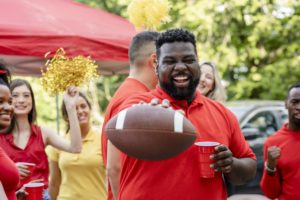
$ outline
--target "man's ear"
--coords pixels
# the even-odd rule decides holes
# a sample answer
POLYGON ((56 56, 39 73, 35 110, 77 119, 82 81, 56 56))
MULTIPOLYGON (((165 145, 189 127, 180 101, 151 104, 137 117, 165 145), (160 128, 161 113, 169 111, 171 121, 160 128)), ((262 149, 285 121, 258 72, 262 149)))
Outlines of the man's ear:
POLYGON ((285 108, 288 109, 288 104, 287 106, 288 102, 288 99, 285 99, 285 108))
POLYGON ((157 57, 155 53, 151 54, 150 57, 151 65, 154 67, 156 67, 157 63, 157 57))
POLYGON ((158 64, 157 55, 156 54, 152 54, 153 61, 154 65, 154 69, 157 76, 158 74, 158 64))
POLYGON ((151 70, 154 70, 157 75, 157 57, 155 53, 154 53, 152 54, 151 54, 148 60, 148 62, 149 66, 153 69, 151 70))

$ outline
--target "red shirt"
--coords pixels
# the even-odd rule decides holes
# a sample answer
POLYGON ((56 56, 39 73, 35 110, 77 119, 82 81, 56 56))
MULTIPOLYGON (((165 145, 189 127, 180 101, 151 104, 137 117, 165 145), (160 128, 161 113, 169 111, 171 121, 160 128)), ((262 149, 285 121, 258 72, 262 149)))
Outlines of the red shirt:
POLYGON ((273 199, 277 198, 280 200, 287 200, 300 199, 300 156, 299 152, 300 142, 300 131, 293 131, 288 129, 286 123, 281 129, 267 139, 264 145, 264 158, 266 161, 267 155, 267 148, 271 146, 276 146, 281 149, 280 154, 276 167, 276 171, 274 176, 269 176, 265 170, 260 184, 262 190, 266 196, 273 199))
POLYGON ((17 168, 14 162, 9 158, 1 147, 0 148, 0 180, 2 184, 8 200, 16 200, 16 196, 15 194, 19 181, 19 173, 17 168))
MULTIPOLYGON (((107 159, 107 139, 104 129, 105 131, 105 126, 108 121, 116 114, 120 111, 119 109, 121 104, 129 97, 135 94, 141 93, 144 92, 148 92, 149 90, 144 84, 137 80, 132 78, 127 78, 120 86, 116 92, 115 93, 108 106, 106 110, 105 115, 104 121, 102 129, 102 152, 104 164, 106 167, 107 159)), ((113 198, 110 186, 108 183, 108 192, 107 199, 113 200, 113 198)))
MULTIPOLYGON (((210 200, 219 200, 227 198, 226 190, 221 173, 218 173, 216 177, 210 179, 200 178, 198 164, 198 151, 197 146, 193 145, 182 153, 172 158, 160 161, 151 161, 139 160, 121 153, 121 174, 119 200, 151 200, 155 199, 172 200, 176 199, 189 200, 209 199, 210 200)), ((238 122, 233 114, 222 105, 203 96, 197 91, 195 98, 189 106, 185 100, 178 101, 172 98, 159 87, 155 88, 157 89, 148 93, 133 97, 127 100, 122 106, 121 110, 126 108, 141 101, 150 102, 152 98, 157 98, 161 101, 164 99, 169 99, 171 105, 175 110, 180 109, 184 110, 187 117, 193 124, 198 131, 197 141, 202 141, 206 140, 219 142, 229 147, 235 157, 239 158, 248 157, 256 160, 254 153, 253 153, 240 130, 238 122)))
POLYGON ((33 180, 39 179, 43 179, 44 180, 45 188, 49 187, 48 186, 49 169, 47 156, 45 150, 45 146, 44 144, 40 127, 36 125, 32 125, 31 128, 31 134, 27 144, 25 148, 23 149, 20 148, 15 145, 13 141, 13 134, 0 135, 0 146, 5 150, 7 154, 15 163, 18 162, 27 162, 36 164, 36 166, 33 172, 32 179, 33 180))

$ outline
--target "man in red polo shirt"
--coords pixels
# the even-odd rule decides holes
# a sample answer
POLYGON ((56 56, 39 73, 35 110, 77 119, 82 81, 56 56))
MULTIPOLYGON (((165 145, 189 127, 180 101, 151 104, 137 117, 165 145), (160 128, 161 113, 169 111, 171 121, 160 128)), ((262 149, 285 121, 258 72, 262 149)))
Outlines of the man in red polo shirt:
POLYGON ((272 199, 287 200, 296 199, 300 199, 300 192, 299 188, 300 180, 300 155, 298 151, 300 146, 300 82, 290 87, 285 103, 288 113, 289 119, 288 123, 283 125, 281 129, 267 139, 264 145, 265 170, 261 182, 261 188, 266 196, 272 199))
POLYGON ((118 199, 123 200, 172 200, 176 199, 185 200, 219 200, 227 198, 225 185, 223 181, 223 175, 227 177, 233 184, 243 184, 250 179, 254 178, 256 170, 256 159, 254 154, 245 140, 240 130, 238 122, 232 113, 222 105, 203 96, 196 89, 199 82, 200 72, 199 68, 194 35, 187 31, 180 29, 172 29, 161 34, 156 42, 157 56, 157 72, 159 83, 155 90, 135 96, 126 100, 122 106, 121 110, 141 101, 148 103, 154 98, 158 99, 160 104, 166 98, 173 109, 180 109, 184 111, 186 116, 194 125, 198 132, 197 141, 202 141, 207 140, 221 143, 216 149, 217 153, 211 158, 216 161, 212 167, 218 171, 215 178, 201 178, 199 173, 198 160, 198 148, 194 145, 182 153, 174 157, 160 161, 151 161, 139 160, 121 153, 121 168, 120 187, 118 199))
MULTIPOLYGON (((149 89, 154 89, 157 84, 157 77, 155 73, 155 41, 160 33, 149 31, 143 31, 145 32, 138 33, 133 39, 130 45, 129 51, 130 67, 129 77, 123 82, 114 95, 109 104, 106 110, 104 122, 102 130, 102 148, 104 164, 106 165, 107 161, 107 154, 110 154, 110 165, 107 166, 107 173, 109 180, 114 186, 116 193, 118 193, 119 177, 119 168, 120 163, 119 152, 107 139, 106 135, 104 131, 106 123, 116 114, 119 112, 120 105, 124 102, 126 98, 138 93, 151 91, 149 89)), ((108 185, 108 192, 107 199, 112 200, 114 199, 112 193, 111 188, 109 183, 108 185)))

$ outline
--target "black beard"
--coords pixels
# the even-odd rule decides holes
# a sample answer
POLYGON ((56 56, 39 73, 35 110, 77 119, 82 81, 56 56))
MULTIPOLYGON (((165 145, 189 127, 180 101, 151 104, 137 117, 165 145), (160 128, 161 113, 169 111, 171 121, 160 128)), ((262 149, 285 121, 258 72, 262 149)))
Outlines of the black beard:
POLYGON ((161 88, 166 92, 172 97, 177 100, 186 100, 189 102, 191 102, 193 100, 195 92, 199 82, 199 79, 193 80, 189 79, 191 80, 187 88, 178 88, 174 85, 173 81, 168 82, 170 83, 165 83, 160 80, 159 81, 161 88))

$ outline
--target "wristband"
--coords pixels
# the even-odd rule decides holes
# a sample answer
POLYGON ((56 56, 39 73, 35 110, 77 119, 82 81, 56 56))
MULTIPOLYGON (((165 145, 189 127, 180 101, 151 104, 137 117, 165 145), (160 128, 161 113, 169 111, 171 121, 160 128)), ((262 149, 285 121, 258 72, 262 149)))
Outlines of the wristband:
POLYGON ((276 167, 273 169, 269 168, 267 164, 267 162, 265 162, 265 167, 266 171, 273 173, 277 172, 276 171, 276 167))

